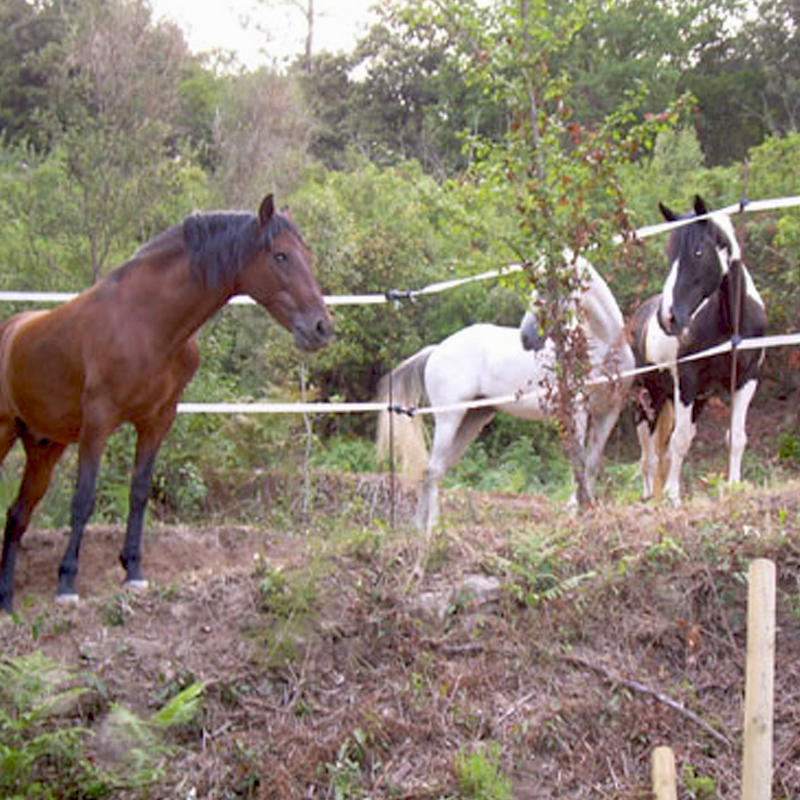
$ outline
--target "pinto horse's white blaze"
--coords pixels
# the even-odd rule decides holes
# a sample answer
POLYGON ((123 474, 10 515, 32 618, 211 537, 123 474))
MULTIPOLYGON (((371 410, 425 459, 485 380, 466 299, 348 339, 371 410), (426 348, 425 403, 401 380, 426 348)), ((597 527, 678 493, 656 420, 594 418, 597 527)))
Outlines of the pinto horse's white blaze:
POLYGON ((671 328, 673 316, 674 295, 679 265, 679 261, 676 259, 672 262, 670 270, 664 284, 661 295, 661 302, 658 311, 661 326, 665 331, 671 328))

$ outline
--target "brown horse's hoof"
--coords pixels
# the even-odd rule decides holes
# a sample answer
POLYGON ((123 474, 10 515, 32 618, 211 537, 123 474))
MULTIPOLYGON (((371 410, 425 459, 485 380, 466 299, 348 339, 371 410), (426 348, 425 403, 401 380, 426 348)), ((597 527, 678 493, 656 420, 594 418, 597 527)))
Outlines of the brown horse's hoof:
POLYGON ((124 588, 136 592, 146 592, 149 588, 149 581, 145 579, 140 579, 136 580, 125 581, 124 588))
POLYGON ((60 605, 78 605, 80 601, 80 596, 76 593, 61 593, 56 595, 55 602, 60 605))

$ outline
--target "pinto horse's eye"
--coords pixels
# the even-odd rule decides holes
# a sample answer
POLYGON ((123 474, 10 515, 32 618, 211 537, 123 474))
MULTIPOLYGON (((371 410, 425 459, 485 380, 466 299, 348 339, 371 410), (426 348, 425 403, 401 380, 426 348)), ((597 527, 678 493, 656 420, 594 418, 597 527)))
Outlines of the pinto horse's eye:
POLYGON ((704 252, 702 248, 697 248, 695 251, 695 257, 699 259, 703 256, 704 252))

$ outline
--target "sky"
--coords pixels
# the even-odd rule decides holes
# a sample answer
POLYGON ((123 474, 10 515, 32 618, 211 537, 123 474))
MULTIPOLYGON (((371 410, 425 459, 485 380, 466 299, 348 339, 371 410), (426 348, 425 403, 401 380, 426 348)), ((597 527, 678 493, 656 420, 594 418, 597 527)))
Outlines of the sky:
MULTIPOLYGON (((302 0, 272 0, 216 0, 210 3, 199 0, 150 0, 155 20, 169 19, 181 27, 191 50, 195 53, 221 48, 235 52, 239 61, 250 69, 291 59, 303 53, 306 31, 304 14, 297 6, 306 7, 302 0)), ((370 8, 376 0, 314 0, 316 22, 314 28, 314 51, 350 51, 357 39, 366 31, 370 8)))

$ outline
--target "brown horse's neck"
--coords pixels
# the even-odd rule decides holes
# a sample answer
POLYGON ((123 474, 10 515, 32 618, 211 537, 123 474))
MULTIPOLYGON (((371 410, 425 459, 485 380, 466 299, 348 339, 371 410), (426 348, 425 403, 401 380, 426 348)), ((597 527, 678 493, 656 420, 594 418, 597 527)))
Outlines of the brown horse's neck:
POLYGON ((162 237, 155 247, 151 245, 137 253, 132 260, 108 275, 104 282, 114 288, 119 303, 128 307, 133 319, 146 316, 149 331, 164 344, 165 352, 169 352, 183 344, 191 336, 230 299, 235 290, 227 285, 207 286, 192 273, 188 256, 183 247, 181 230, 176 228, 174 236, 162 237))

